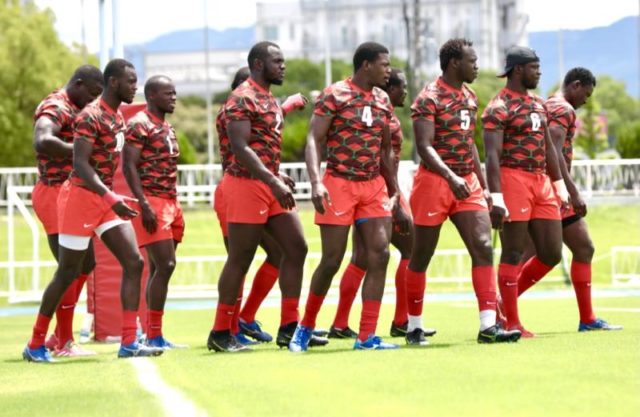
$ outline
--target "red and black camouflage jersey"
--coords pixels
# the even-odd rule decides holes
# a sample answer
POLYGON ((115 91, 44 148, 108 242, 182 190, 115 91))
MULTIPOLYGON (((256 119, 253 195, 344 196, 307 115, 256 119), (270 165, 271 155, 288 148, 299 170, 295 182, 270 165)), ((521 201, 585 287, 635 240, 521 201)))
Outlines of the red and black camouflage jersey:
POLYGON ((566 133, 565 139, 563 144, 562 153, 569 171, 570 172, 573 155, 573 140, 576 128, 576 113, 573 107, 564 97, 560 91, 545 101, 545 107, 547 114, 549 127, 558 126, 564 129, 566 133))
MULTIPOLYGON (((56 90, 47 96, 38 106, 34 115, 34 123, 42 117, 46 117, 52 121, 60 130, 56 137, 67 143, 73 142, 73 123, 76 116, 80 110, 69 98, 65 90, 56 90)), ((37 153, 37 163, 39 175, 39 181, 47 185, 58 185, 63 183, 69 176, 73 167, 72 157, 54 157, 46 155, 42 153, 37 153)))
POLYGON ((177 160, 180 153, 174 129, 166 120, 162 120, 145 109, 128 121, 125 139, 128 143, 140 151, 140 157, 137 167, 143 189, 146 194, 168 199, 175 199, 177 195, 176 187, 177 175, 177 160))
POLYGON ((464 84, 460 90, 449 85, 440 77, 435 81, 425 86, 416 98, 411 108, 413 120, 426 120, 434 123, 434 136, 432 145, 443 162, 457 175, 466 175, 472 172, 474 168, 473 154, 474 132, 478 107, 477 98, 474 92, 464 84))
MULTIPOLYGON (((281 157, 281 150, 283 119, 282 111, 278 103, 270 91, 266 90, 257 84, 253 79, 249 78, 235 89, 230 95, 225 105, 224 118, 227 124, 234 121, 242 121, 247 120, 251 122, 251 132, 248 145, 254 151, 266 168, 276 175, 278 174, 281 157)), ((232 175, 238 177, 252 178, 251 172, 233 156, 226 171, 232 175)))
POLYGON ((504 88, 489 102, 482 117, 483 127, 487 130, 500 130, 504 132, 502 152, 500 166, 538 173, 546 173, 546 147, 545 143, 546 111, 544 107, 544 99, 532 93, 523 94, 504 88))
MULTIPOLYGON (((81 140, 92 144, 92 153, 89 159, 89 163, 105 186, 112 188, 113 177, 117 168, 120 156, 125 140, 125 121, 119 110, 114 110, 101 98, 85 107, 76 117, 74 131, 74 141, 81 140)), ((69 179, 74 185, 87 186, 74 169, 69 179)))
POLYGON ((226 101, 220 108, 218 113, 216 117, 216 130, 218 135, 219 143, 219 151, 221 162, 222 167, 222 171, 225 172, 232 161, 233 155, 231 152, 230 141, 227 132, 227 124, 225 118, 225 114, 226 101))
POLYGON ((403 139, 403 133, 401 127, 400 121, 393 111, 393 107, 392 109, 391 120, 389 125, 391 137, 391 145, 394 152, 394 160, 397 167, 400 160, 400 156, 403 139))
POLYGON ((375 87, 370 91, 365 91, 353 84, 350 78, 326 87, 315 103, 314 115, 331 117, 332 121, 327 136, 327 172, 332 175, 355 181, 372 179, 380 174, 380 163, 381 145, 384 127, 392 122, 392 106, 387 94, 382 89, 375 87))

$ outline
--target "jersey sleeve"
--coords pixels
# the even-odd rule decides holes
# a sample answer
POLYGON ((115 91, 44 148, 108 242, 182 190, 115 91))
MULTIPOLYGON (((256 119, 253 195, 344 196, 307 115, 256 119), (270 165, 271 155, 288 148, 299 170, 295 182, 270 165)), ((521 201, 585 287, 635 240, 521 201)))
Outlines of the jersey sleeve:
POLYGON ((313 113, 318 116, 333 117, 337 114, 337 103, 335 95, 331 89, 327 87, 320 95, 316 101, 313 113))
POLYGON ((435 98, 427 92, 423 91, 416 98, 414 102, 411 107, 411 116, 412 120, 425 120, 429 121, 434 122, 437 108, 435 98))
POLYGON ((488 104, 483 113, 482 118, 483 128, 489 130, 504 130, 506 123, 508 120, 508 112, 506 107, 504 103, 501 99, 494 99, 488 104))
POLYGON ((125 137, 126 143, 131 145, 137 149, 141 151, 148 137, 148 134, 145 128, 143 121, 136 117, 135 117, 127 123, 127 127, 125 137))
POLYGON ((225 105, 224 116, 227 122, 236 121, 251 120, 255 109, 255 104, 251 98, 233 93, 225 105))
POLYGON ((60 102, 47 101, 39 108, 35 118, 36 120, 42 117, 45 117, 49 119, 57 126, 61 128, 68 124, 72 121, 68 113, 64 111, 62 106, 60 102))
POLYGON ((97 120, 93 114, 82 112, 76 117, 74 124, 75 124, 74 133, 74 140, 82 140, 93 144, 98 136, 99 129, 99 125, 97 120))
POLYGON ((548 121, 548 126, 551 127, 557 126, 562 128, 566 131, 568 131, 573 123, 575 118, 574 112, 565 106, 561 104, 554 104, 550 105, 545 105, 548 121))

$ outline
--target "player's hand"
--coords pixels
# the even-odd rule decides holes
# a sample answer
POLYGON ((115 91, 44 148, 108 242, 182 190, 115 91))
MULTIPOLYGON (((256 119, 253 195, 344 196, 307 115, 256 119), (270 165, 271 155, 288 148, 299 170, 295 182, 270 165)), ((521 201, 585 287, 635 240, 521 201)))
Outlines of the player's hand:
POLYGON ((269 185, 274 196, 279 203, 284 209, 289 210, 293 209, 296 205, 292 190, 285 183, 285 182, 278 177, 272 177, 274 178, 269 185))
POLYGON ((294 180, 284 172, 279 172, 279 176, 282 181, 290 188, 292 192, 295 192, 295 186, 296 184, 294 180))
POLYGON ((565 212, 565 211, 569 210, 570 206, 570 198, 569 193, 566 187, 564 180, 561 179, 553 182, 553 186, 556 192, 556 194, 559 199, 561 203, 561 211, 565 212))
POLYGON ((492 199, 490 191, 486 188, 484 189, 483 190, 483 196, 487 204, 488 209, 490 212, 493 206, 493 199, 492 199))
POLYGON ((397 227, 397 230, 400 235, 405 235, 409 234, 412 225, 412 221, 411 217, 407 214, 402 206, 398 204, 398 208, 393 212, 393 216, 394 226, 397 227))
POLYGON ((576 214, 584 218, 587 214, 587 207, 586 203, 577 190, 576 192, 571 195, 570 198, 571 203, 576 214))
POLYGON ((137 203, 139 201, 134 198, 122 195, 117 194, 109 189, 102 197, 103 201, 120 217, 125 220, 129 220, 139 214, 138 212, 127 205, 126 202, 133 202, 137 203))
POLYGON ((282 104, 282 109, 284 113, 288 113, 293 110, 298 109, 304 109, 309 100, 305 96, 299 93, 287 97, 282 104))
POLYGON ((462 178, 454 174, 448 181, 449 186, 457 200, 462 200, 467 198, 471 195, 471 191, 466 181, 462 178))
POLYGON ((324 185, 320 182, 316 184, 312 184, 311 198, 315 209, 319 214, 324 214, 326 210, 325 203, 326 202, 327 207, 332 205, 331 200, 328 191, 324 185))
POLYGON ((141 208, 142 216, 142 222, 143 226, 148 233, 151 234, 155 233, 157 226, 157 218, 155 212, 148 202, 145 201, 140 204, 141 208))
POLYGON ((502 230, 504 222, 506 218, 506 209, 495 205, 490 209, 490 216, 492 227, 493 228, 498 230, 502 230))

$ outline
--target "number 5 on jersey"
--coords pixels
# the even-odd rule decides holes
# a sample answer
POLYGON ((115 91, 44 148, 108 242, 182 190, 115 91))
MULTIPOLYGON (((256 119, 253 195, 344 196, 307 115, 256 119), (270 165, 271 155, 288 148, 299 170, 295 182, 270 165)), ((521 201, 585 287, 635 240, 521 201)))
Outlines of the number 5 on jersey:
POLYGON ((470 126, 471 119, 470 118, 469 110, 465 109, 460 111, 461 124, 460 127, 463 130, 468 130, 470 126))

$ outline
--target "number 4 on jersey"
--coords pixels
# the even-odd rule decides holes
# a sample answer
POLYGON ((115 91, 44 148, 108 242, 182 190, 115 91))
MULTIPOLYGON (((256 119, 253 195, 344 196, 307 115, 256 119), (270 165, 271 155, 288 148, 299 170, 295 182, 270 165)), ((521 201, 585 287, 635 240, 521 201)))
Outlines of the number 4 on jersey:
POLYGON ((373 118, 372 113, 371 106, 365 106, 363 109, 361 119, 362 123, 363 122, 368 126, 366 127, 371 127, 373 122, 373 118))

